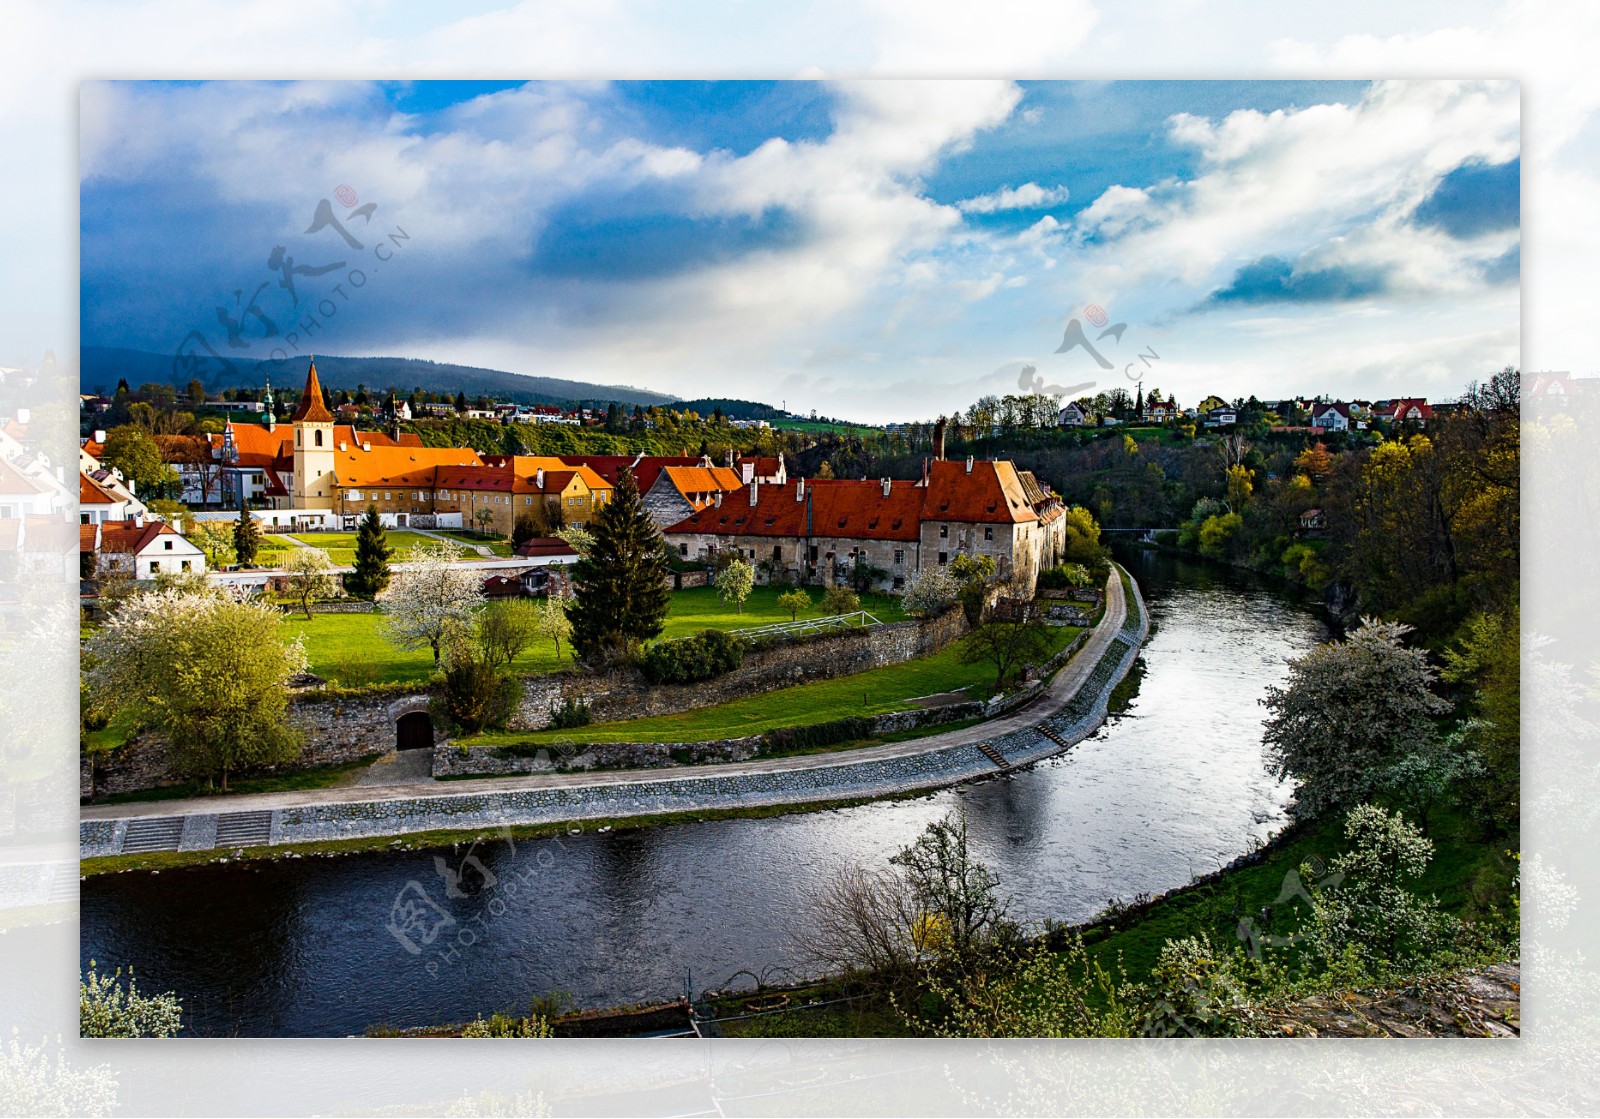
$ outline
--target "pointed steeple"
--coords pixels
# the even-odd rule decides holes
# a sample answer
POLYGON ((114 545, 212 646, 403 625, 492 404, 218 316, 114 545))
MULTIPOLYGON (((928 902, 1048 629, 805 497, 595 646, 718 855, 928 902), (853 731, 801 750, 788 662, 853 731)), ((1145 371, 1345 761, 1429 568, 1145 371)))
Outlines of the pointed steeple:
POLYGON ((334 423, 334 418, 324 404, 323 394, 313 358, 310 363, 306 383, 298 405, 291 419, 293 423, 309 422, 314 423, 334 423))

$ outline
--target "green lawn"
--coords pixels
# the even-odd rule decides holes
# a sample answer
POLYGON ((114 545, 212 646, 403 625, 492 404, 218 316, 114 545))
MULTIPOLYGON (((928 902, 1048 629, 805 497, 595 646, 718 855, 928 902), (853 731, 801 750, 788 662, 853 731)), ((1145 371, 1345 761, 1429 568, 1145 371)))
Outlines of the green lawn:
MULTIPOLYGON (((308 621, 303 614, 291 613, 284 619, 290 636, 303 635, 312 673, 352 688, 381 683, 425 682, 434 671, 431 650, 403 651, 391 644, 378 631, 384 617, 380 614, 316 614, 308 621)), ((561 660, 557 663, 552 643, 540 641, 518 658, 513 667, 516 672, 529 674, 550 672, 571 665, 571 650, 563 643, 561 660)))
MULTIPOLYGON (((662 638, 677 638, 709 628, 728 630, 757 627, 774 623, 791 621, 789 613, 778 606, 777 600, 783 589, 763 586, 754 588, 744 604, 742 613, 736 612, 733 605, 722 602, 714 587, 692 588, 675 593, 662 638)), ((898 600, 889 595, 868 595, 863 600, 863 607, 883 622, 903 621, 907 616, 899 609, 898 600)), ((821 588, 806 588, 813 601, 812 608, 801 613, 800 619, 826 617, 820 608, 821 588)))
POLYGON ((498 557, 509 558, 515 553, 510 542, 498 536, 486 537, 470 530, 446 529, 437 530, 439 535, 446 536, 470 546, 487 547, 498 557))
MULTIPOLYGON (((555 741, 598 742, 639 741, 686 742, 747 736, 781 728, 821 723, 853 716, 871 716, 911 708, 915 698, 965 689, 969 698, 982 698, 990 694, 994 671, 988 664, 961 664, 959 646, 952 646, 934 655, 853 675, 783 689, 716 706, 676 714, 593 725, 575 730, 526 732, 505 731, 488 733, 471 740, 474 745, 494 746, 555 741)), ((1065 647, 1080 631, 1072 626, 1051 629, 1052 653, 1065 647)))
MULTIPOLYGON (((295 534, 294 539, 326 551, 334 565, 348 565, 353 563, 357 536, 355 532, 316 532, 312 533, 295 534)), ((414 547, 438 542, 426 536, 411 531, 390 529, 386 533, 386 539, 394 554, 392 558, 397 561, 403 561, 414 547)), ((284 548, 294 547, 285 543, 284 548)))

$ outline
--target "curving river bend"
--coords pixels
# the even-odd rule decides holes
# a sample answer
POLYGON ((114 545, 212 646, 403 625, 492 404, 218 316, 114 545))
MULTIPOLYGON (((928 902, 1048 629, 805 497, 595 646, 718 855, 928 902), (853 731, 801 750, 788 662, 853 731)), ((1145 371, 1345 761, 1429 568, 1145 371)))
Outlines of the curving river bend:
MULTIPOLYGON (((493 1010, 525 1011, 531 997, 562 989, 585 1007, 658 1001, 723 983, 742 968, 780 979, 782 967, 799 964, 789 931, 800 927, 803 886, 822 869, 846 859, 879 866, 932 820, 957 807, 965 811, 978 855, 996 869, 1022 917, 1085 920, 1112 899, 1162 891, 1225 863, 1282 826, 1287 792, 1261 765, 1259 697, 1285 673, 1285 660, 1327 636, 1316 608, 1281 587, 1227 570, 1130 549, 1119 556, 1140 582, 1155 628, 1143 653, 1147 671, 1132 709, 1065 755, 1018 773, 913 799, 789 817, 716 822, 478 846, 452 899, 429 851, 384 853, 93 877, 81 889, 81 955, 105 968, 132 964, 143 990, 176 990, 183 998, 190 1031, 202 1035, 326 1036, 359 1033, 372 1024, 416 1026, 463 1020, 493 1010), (389 928, 396 900, 419 900, 422 919, 396 933, 389 928)), ((461 869, 464 850, 445 854, 449 870, 461 869)))

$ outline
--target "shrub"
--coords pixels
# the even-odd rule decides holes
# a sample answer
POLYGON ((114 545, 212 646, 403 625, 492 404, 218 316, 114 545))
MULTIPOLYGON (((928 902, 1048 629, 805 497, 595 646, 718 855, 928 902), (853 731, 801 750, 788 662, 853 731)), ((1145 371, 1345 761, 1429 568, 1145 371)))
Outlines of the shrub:
POLYGON ((572 729, 589 725, 592 721, 592 710, 586 701, 567 696, 561 703, 552 702, 550 708, 550 725, 556 729, 572 729))
POLYGON ((740 638, 719 630, 708 629, 689 637, 657 642, 647 649, 641 661, 641 669, 652 684, 689 683, 711 679, 738 668, 742 663, 745 645, 740 638))
POLYGON ((464 1038, 548 1038, 554 1035, 547 1020, 541 1016, 515 1017, 497 1013, 486 1019, 480 1017, 464 1026, 460 1035, 464 1038))
POLYGON ((487 727, 502 727, 517 704, 521 691, 518 681, 506 671, 475 657, 460 657, 449 664, 439 678, 441 689, 431 704, 436 716, 470 734, 476 733, 487 727))
POLYGON ((1092 582, 1092 577, 1088 568, 1082 564, 1064 563, 1040 571, 1036 585, 1041 589, 1068 589, 1086 586, 1092 582))
POLYGON ((764 736, 763 746, 769 750, 784 750, 816 748, 869 737, 873 730, 873 720, 865 717, 848 717, 828 722, 780 729, 769 732, 764 736))

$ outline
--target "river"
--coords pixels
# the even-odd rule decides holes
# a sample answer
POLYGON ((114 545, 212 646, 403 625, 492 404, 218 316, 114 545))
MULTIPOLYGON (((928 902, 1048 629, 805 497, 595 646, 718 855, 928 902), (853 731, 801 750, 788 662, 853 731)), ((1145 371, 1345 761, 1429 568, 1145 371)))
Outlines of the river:
POLYGON ((1114 899, 1164 891, 1223 864, 1282 827, 1288 790, 1263 769, 1259 698, 1268 684, 1282 680, 1286 660, 1328 636, 1316 607, 1279 586, 1232 571, 1132 549, 1118 553, 1139 581, 1155 626, 1143 655, 1147 671, 1132 707, 1068 753, 1024 771, 913 799, 777 818, 722 821, 480 846, 441 854, 446 870, 465 870, 452 899, 431 852, 391 852, 100 876, 81 884, 81 955, 105 968, 133 965, 143 990, 174 990, 183 998, 189 1032, 212 1036, 324 1036, 360 1033, 371 1025, 422 1026, 457 1021, 497 1009, 525 1012, 532 997, 560 989, 586 1008, 656 1001, 723 984, 743 968, 776 981, 803 964, 792 937, 803 930, 805 886, 833 865, 852 860, 877 867, 933 820, 955 809, 965 813, 976 853, 994 868, 1022 918, 1083 921, 1114 899), (389 927, 397 900, 421 905, 423 921, 397 933, 389 927))

